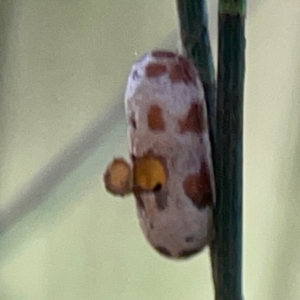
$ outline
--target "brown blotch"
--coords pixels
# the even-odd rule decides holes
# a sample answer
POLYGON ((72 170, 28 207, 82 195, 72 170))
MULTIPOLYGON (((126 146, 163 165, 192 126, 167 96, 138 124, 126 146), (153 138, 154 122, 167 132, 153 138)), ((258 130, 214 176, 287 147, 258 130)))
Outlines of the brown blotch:
POLYGON ((172 52, 163 50, 157 50, 152 52, 152 56, 156 58, 175 58, 176 56, 176 54, 172 52))
POLYGON ((200 175, 198 174, 194 174, 186 177, 186 178, 184 181, 183 186, 185 193, 192 201, 198 208, 201 202, 202 198, 200 187, 200 175))
POLYGON ((195 206, 200 210, 213 205, 213 198, 211 181, 210 179, 208 166, 204 161, 201 166, 201 170, 200 173, 188 175, 184 181, 183 186, 185 193, 192 201, 195 206))
POLYGON ((150 78, 151 77, 158 77, 166 73, 167 71, 167 67, 165 65, 156 63, 151 63, 146 66, 146 77, 150 78))
POLYGON ((192 243, 194 241, 194 237, 193 236, 189 236, 185 238, 185 242, 188 243, 192 243))
POLYGON ((169 76, 172 82, 176 83, 177 82, 183 82, 186 84, 192 83, 192 84, 196 85, 196 74, 193 72, 192 67, 188 61, 184 58, 183 57, 179 57, 178 63, 174 65, 171 69, 169 76))
POLYGON ((182 250, 182 251, 178 253, 178 258, 185 258, 195 254, 199 252, 200 249, 198 248, 191 248, 193 249, 188 249, 182 250))
POLYGON ((183 75, 181 66, 179 64, 175 64, 177 65, 174 65, 171 69, 169 76, 172 82, 174 82, 174 83, 183 81, 183 75))
POLYGON ((203 206, 213 206, 213 188, 210 175, 209 168, 209 167, 206 161, 203 161, 201 165, 201 173, 200 184, 202 191, 202 202, 203 206))
POLYGON ((148 113, 148 128, 154 131, 161 131, 165 130, 165 123, 163 117, 163 112, 161 108, 157 105, 151 105, 149 110, 148 113))
POLYGON ((199 103, 192 103, 188 112, 188 113, 184 119, 179 121, 179 123, 180 133, 191 132, 200 133, 207 129, 204 117, 203 110, 203 106, 198 104, 199 103))
POLYGON ((157 251, 162 254, 168 257, 171 257, 172 255, 170 251, 164 247, 162 246, 154 246, 157 251))
POLYGON ((179 63, 181 66, 183 71, 184 77, 184 81, 187 85, 187 83, 191 83, 195 85, 196 85, 196 79, 197 75, 195 71, 195 70, 190 62, 185 58, 181 56, 179 58, 179 63))

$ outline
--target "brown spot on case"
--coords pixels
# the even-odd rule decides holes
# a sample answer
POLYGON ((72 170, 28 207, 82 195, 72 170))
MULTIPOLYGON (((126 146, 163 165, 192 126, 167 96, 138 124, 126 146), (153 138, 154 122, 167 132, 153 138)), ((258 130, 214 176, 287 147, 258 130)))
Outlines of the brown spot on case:
POLYGON ((171 69, 169 76, 171 81, 174 83, 183 81, 183 75, 181 67, 179 64, 175 64, 177 65, 174 65, 171 69))
POLYGON ((201 168, 200 187, 200 188, 202 191, 202 199, 201 204, 204 206, 213 206, 213 186, 211 180, 209 169, 209 167, 207 163, 207 161, 202 161, 201 168))
POLYGON ((156 58, 175 58, 176 56, 176 54, 172 52, 164 50, 157 50, 152 52, 152 56, 156 58))
POLYGON ((146 68, 146 77, 151 78, 155 77, 159 77, 167 72, 167 67, 165 65, 156 63, 150 63, 146 68))
POLYGON ((196 75, 192 69, 192 67, 190 64, 184 57, 180 56, 177 64, 173 65, 169 74, 169 76, 170 80, 174 83, 179 82, 183 82, 187 84, 191 83, 195 85, 196 83, 196 75))
POLYGON ((193 103, 190 107, 188 113, 184 119, 179 121, 179 122, 180 133, 192 132, 199 133, 203 132, 206 128, 205 119, 204 121, 203 112, 203 107, 197 103, 193 103))
POLYGON ((182 71, 184 75, 184 81, 187 85, 187 83, 191 83, 195 85, 196 85, 196 79, 197 75, 190 62, 185 58, 181 56, 179 58, 179 64, 181 65, 182 71))
POLYGON ((213 204, 212 186, 211 183, 207 164, 203 162, 201 166, 201 170, 200 173, 194 174, 187 176, 183 183, 183 187, 186 195, 191 199, 193 203, 198 209, 202 209, 208 206, 212 206, 213 204))
POLYGON ((148 126, 150 130, 157 131, 161 131, 165 130, 165 124, 163 116, 163 112, 161 108, 157 105, 151 105, 149 110, 148 113, 148 126))
POLYGON ((194 237, 192 236, 188 236, 185 238, 185 242, 188 243, 193 243, 194 241, 194 237))

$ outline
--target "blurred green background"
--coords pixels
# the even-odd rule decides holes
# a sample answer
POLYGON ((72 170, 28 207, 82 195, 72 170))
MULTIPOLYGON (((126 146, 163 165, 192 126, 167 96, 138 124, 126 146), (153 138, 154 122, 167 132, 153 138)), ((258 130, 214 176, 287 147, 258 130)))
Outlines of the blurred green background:
MULTIPOLYGON (((105 192, 101 176, 112 156, 127 155, 126 125, 122 102, 125 82, 131 65, 142 53, 158 47, 173 49, 178 48, 178 27, 175 0, 95 1, 46 0, 7 1, 0 1, 1 26, 0 43, 1 83, 0 122, 1 134, 0 169, 1 173, 0 206, 0 300, 108 299, 179 300, 214 299, 208 251, 187 261, 174 262, 161 257, 148 245, 143 236, 137 220, 133 198, 114 198, 105 192)), ((245 165, 244 288, 246 300, 300 300, 300 192, 299 187, 300 147, 299 112, 300 82, 300 0, 251 0, 248 5, 245 101, 245 165)), ((217 1, 209 1, 212 46, 216 55, 216 21, 217 1)))

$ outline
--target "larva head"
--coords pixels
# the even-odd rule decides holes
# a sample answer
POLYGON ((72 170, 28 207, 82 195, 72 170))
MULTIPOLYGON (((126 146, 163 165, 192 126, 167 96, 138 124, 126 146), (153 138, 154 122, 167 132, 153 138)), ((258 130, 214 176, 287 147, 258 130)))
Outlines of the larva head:
POLYGON ((138 190, 149 191, 154 191, 162 188, 166 184, 167 180, 167 171, 165 165, 165 160, 161 157, 156 156, 148 154, 140 158, 133 158, 133 183, 134 187, 138 190))

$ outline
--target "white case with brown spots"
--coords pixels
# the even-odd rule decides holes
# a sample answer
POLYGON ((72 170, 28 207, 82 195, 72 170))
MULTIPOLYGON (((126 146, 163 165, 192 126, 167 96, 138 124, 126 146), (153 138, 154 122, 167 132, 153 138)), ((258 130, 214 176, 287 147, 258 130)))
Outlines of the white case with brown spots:
POLYGON ((144 190, 136 186, 132 186, 137 202, 137 209, 141 227, 149 242, 161 253, 170 257, 185 257, 198 252, 211 241, 212 229, 212 211, 214 200, 214 180, 206 108, 203 89, 196 68, 186 58, 168 51, 154 51, 143 57, 133 65, 128 81, 125 98, 126 112, 129 124, 130 149, 133 168, 137 159, 147 156, 153 156, 160 159, 164 166, 167 177, 167 183, 152 190, 144 190))

